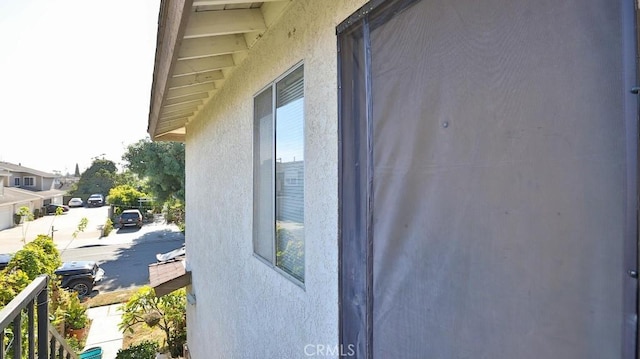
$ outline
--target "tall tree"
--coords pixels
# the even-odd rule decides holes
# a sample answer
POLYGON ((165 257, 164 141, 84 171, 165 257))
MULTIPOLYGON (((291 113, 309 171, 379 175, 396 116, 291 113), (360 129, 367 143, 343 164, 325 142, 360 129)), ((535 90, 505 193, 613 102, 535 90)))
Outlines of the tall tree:
POLYGON ((80 177, 80 173, 78 164, 76 162, 74 176, 76 177, 80 177))
POLYGON ((179 142, 152 142, 148 137, 128 146, 127 150, 122 158, 127 164, 125 165, 129 170, 145 180, 150 192, 154 195, 156 200, 161 203, 171 198, 184 201, 185 191, 184 187, 185 183, 185 151, 184 144, 179 142))
POLYGON ((77 184, 77 188, 71 191, 70 195, 77 197, 85 198, 92 194, 97 193, 106 195, 114 185, 117 169, 115 163, 112 161, 104 159, 95 159, 90 167, 84 172, 82 174, 77 184))

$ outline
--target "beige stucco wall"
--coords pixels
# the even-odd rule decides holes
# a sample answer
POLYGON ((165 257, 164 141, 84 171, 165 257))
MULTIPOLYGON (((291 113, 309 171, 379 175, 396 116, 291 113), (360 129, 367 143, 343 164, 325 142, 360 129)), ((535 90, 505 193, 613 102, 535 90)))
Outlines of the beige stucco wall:
MULTIPOLYGON (((282 17, 251 50, 248 57, 234 72, 202 113, 187 126, 186 155, 187 230, 186 235, 188 265, 193 271, 192 289, 198 303, 188 305, 188 343, 193 358, 300 358, 306 356, 305 345, 336 345, 338 341, 338 283, 337 116, 337 73, 336 26, 365 3, 365 0, 295 0, 282 17), (253 95, 300 61, 304 62, 305 72, 305 289, 301 288, 253 256, 252 245, 252 195, 253 95)), ((314 349, 307 346, 307 354, 314 349)))

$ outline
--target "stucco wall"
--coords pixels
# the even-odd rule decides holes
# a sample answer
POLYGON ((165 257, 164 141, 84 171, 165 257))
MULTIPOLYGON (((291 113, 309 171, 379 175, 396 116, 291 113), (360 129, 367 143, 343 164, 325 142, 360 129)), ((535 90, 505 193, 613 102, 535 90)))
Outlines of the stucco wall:
POLYGON ((188 265, 193 271, 192 289, 198 303, 188 306, 188 343, 193 358, 300 358, 315 352, 315 345, 336 345, 338 340, 338 279, 337 122, 337 59, 335 26, 364 4, 365 0, 296 0, 251 50, 248 57, 234 72, 201 114, 187 126, 186 155, 187 230, 186 235, 188 265), (300 61, 304 61, 305 101, 305 289, 301 288, 254 256, 252 246, 252 195, 253 95, 300 61))

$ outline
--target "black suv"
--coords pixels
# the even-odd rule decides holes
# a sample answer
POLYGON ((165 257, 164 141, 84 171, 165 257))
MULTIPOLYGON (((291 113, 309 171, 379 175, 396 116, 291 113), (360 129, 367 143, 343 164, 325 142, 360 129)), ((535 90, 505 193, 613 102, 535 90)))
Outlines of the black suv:
MULTIPOLYGON (((91 261, 73 261, 71 262, 64 262, 55 272, 61 280, 61 286, 69 290, 77 292, 80 297, 90 294, 93 289, 94 285, 102 280, 104 276, 104 270, 98 266, 97 262, 91 261)), ((4 269, 8 264, 13 255, 9 254, 0 254, 0 270, 4 269)))
POLYGON ((62 287, 77 292, 79 296, 85 296, 91 293, 94 285, 102 280, 104 276, 104 270, 98 266, 97 262, 91 261, 75 261, 71 262, 64 262, 54 273, 60 277, 62 287))

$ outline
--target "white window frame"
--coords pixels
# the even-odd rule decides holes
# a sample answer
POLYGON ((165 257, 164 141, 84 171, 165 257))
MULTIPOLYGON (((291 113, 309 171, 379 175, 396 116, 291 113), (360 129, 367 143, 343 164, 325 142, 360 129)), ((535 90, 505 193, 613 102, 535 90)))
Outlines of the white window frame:
POLYGON ((17 187, 21 186, 21 178, 19 177, 14 177, 13 186, 17 187))
POLYGON ((33 176, 24 176, 23 179, 23 186, 26 187, 36 187, 36 178, 33 176), (32 182, 32 184, 28 184, 28 182, 32 182), (27 181, 30 180, 32 181, 27 181))
MULTIPOLYGON (((273 156, 271 170, 274 207, 270 213, 271 217, 270 221, 273 223, 273 232, 271 240, 272 248, 272 258, 265 258, 256 251, 256 237, 260 235, 257 231, 257 227, 255 218, 256 214, 256 210, 254 206, 254 214, 253 234, 252 238, 253 242, 253 256, 269 266, 289 280, 303 289, 305 289, 306 274, 306 240, 303 238, 303 262, 302 279, 298 278, 278 266, 277 263, 276 213, 275 209, 277 193, 276 168, 276 157, 275 155, 276 141, 275 131, 277 122, 277 118, 276 114, 277 110, 276 101, 277 95, 277 84, 302 67, 303 75, 303 84, 305 76, 303 67, 304 63, 300 62, 284 73, 259 91, 253 96, 254 106, 257 97, 261 95, 266 91, 271 90, 271 122, 273 135, 272 140, 273 156)), ((259 159, 255 157, 255 146, 259 146, 259 141, 255 136, 255 130, 253 139, 254 153, 253 163, 254 169, 253 183, 254 197, 254 205, 255 207, 256 189, 256 166, 259 159)), ((256 126, 256 116, 254 107, 253 120, 253 125, 256 126)), ((303 107, 303 127, 305 123, 306 112, 303 107)), ((304 146, 306 142, 303 129, 302 141, 304 146)), ((302 171, 303 178, 299 180, 303 183, 304 179, 304 171, 302 171)), ((282 185, 286 184, 284 180, 282 185)), ((305 192, 303 187, 303 193, 305 192)))

